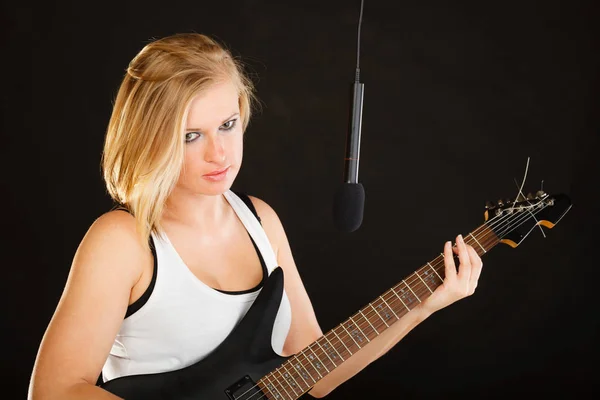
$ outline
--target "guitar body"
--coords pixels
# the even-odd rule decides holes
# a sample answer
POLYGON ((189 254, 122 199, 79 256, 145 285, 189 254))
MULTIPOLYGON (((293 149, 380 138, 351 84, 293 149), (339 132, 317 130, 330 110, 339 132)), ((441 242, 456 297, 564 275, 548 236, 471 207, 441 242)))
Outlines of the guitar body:
POLYGON ((143 399, 148 400, 192 400, 263 399, 262 391, 254 383, 282 364, 288 358, 280 356, 273 351, 271 341, 273 328, 283 294, 283 270, 279 267, 272 272, 258 296, 242 320, 225 340, 215 350, 202 360, 187 367, 174 371, 152 374, 145 374, 119 377, 99 385, 104 389, 127 400, 143 399))

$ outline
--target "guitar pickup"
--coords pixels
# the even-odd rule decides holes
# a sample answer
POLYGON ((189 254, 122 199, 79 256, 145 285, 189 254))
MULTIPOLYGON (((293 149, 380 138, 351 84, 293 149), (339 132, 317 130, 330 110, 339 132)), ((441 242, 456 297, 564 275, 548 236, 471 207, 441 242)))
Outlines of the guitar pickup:
POLYGON ((229 399, 232 400, 257 399, 261 398, 265 395, 262 391, 249 375, 247 375, 226 389, 225 392, 229 399), (262 396, 255 397, 256 394, 261 394, 262 396))

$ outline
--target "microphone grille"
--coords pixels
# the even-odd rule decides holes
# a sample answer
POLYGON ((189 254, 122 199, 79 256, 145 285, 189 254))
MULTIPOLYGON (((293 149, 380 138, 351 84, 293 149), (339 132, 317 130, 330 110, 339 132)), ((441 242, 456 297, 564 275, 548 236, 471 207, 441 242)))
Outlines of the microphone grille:
POLYGON ((356 230, 360 227, 363 218, 365 194, 363 185, 359 183, 345 183, 339 187, 334 196, 333 215, 334 225, 340 230, 348 232, 352 232, 356 230))

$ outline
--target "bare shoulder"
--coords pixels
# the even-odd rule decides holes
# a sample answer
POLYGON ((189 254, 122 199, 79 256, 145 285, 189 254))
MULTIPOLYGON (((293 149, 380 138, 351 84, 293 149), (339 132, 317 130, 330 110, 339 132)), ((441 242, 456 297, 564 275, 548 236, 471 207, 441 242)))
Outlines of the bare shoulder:
POLYGON ((135 232, 135 218, 127 212, 123 210, 112 210, 103 214, 93 222, 90 228, 90 232, 97 231, 116 231, 122 233, 130 233, 135 232))
POLYGON ((121 257, 139 260, 143 257, 146 252, 136 229, 136 222, 134 217, 125 211, 121 210, 113 210, 103 214, 93 222, 84 237, 78 250, 78 253, 91 251, 107 255, 116 252, 120 253, 121 257))
POLYGON ((137 232, 135 218, 130 214, 123 210, 112 210, 103 214, 92 223, 86 235, 95 238, 93 239, 107 240, 120 247, 131 246, 133 251, 143 249, 142 243, 140 237, 137 232), (119 240, 124 240, 127 242, 119 245, 119 240))
POLYGON ((130 282, 137 282, 143 271, 145 265, 152 262, 152 255, 148 250, 137 231, 135 218, 127 212, 122 210, 112 210, 103 214, 93 222, 82 240, 75 256, 76 260, 81 257, 90 256, 94 258, 100 256, 105 259, 104 267, 109 269, 113 266, 120 269, 119 274, 130 282), (113 264, 108 260, 117 261, 113 264))
POLYGON ((270 219, 274 219, 279 220, 279 219, 275 211, 268 203, 261 199, 257 197, 248 195, 249 199, 250 198, 258 214, 261 218, 261 220, 265 218, 270 219))

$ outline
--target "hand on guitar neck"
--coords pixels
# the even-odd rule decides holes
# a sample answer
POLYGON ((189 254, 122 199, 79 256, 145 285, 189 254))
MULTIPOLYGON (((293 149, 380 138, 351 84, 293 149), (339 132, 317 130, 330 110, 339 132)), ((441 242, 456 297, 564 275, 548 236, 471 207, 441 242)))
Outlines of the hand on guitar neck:
POLYGON ((433 293, 418 306, 429 314, 439 310, 463 298, 473 294, 477 286, 482 269, 483 263, 480 257, 473 247, 465 242, 461 234, 456 237, 456 243, 453 247, 450 241, 445 243, 443 255, 444 256, 445 276, 443 283, 435 289, 433 293), (454 254, 458 255, 459 264, 457 268, 454 258, 454 254))

